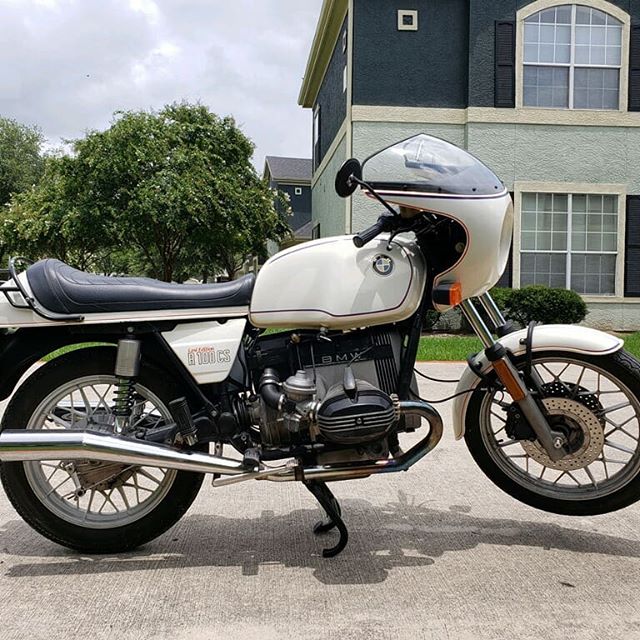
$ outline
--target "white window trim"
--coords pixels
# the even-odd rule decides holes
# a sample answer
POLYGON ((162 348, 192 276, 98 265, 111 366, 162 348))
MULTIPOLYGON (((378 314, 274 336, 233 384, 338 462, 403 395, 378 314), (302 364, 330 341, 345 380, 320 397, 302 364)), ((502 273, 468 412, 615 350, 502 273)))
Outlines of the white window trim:
POLYGON ((581 296, 588 302, 615 301, 624 297, 625 236, 626 220, 626 204, 627 186, 622 184, 565 183, 559 182, 533 182, 517 181, 514 185, 514 221, 512 283, 513 288, 521 288, 521 236, 522 194, 531 192, 536 193, 555 193, 581 195, 583 194, 618 195, 617 253, 616 262, 616 274, 614 295, 585 295, 581 296))
POLYGON ((599 10, 609 14, 620 21, 623 25, 620 76, 619 99, 619 111, 627 112, 628 106, 629 49, 631 19, 629 14, 618 7, 605 0, 581 0, 575 3, 568 0, 537 0, 517 12, 516 55, 516 108, 543 110, 550 113, 565 113, 569 111, 595 111, 601 113, 611 113, 616 111, 608 109, 566 109, 535 107, 527 107, 523 105, 524 89, 524 27, 525 19, 538 12, 550 8, 566 5, 580 5, 599 10))
POLYGON ((397 12, 397 29, 400 31, 418 31, 418 10, 403 10, 399 9, 397 12), (404 25, 404 17, 412 17, 412 23, 409 25, 404 25))

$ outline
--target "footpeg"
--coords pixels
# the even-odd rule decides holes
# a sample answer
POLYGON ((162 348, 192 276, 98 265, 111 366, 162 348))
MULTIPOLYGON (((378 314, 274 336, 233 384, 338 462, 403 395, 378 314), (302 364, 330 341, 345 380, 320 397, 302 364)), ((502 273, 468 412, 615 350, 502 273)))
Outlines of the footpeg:
POLYGON ((186 398, 184 397, 174 400, 169 403, 169 407, 176 424, 179 433, 184 443, 188 446, 194 446, 198 441, 197 434, 197 430, 190 412, 186 398))

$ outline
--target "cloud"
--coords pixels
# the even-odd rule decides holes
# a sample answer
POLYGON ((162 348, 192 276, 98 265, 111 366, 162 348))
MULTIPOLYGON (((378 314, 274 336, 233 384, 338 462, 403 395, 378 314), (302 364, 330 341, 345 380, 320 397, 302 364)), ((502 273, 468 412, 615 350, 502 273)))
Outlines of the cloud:
POLYGON ((221 115, 232 115, 257 146, 255 163, 261 170, 264 154, 310 156, 310 114, 297 106, 297 97, 322 0, 236 0, 232 3, 213 0, 2 0, 0 12, 3 35, 0 46, 0 115, 40 126, 54 147, 63 139, 81 136, 85 130, 105 128, 116 110, 159 108, 170 102, 184 100, 202 102, 221 115))

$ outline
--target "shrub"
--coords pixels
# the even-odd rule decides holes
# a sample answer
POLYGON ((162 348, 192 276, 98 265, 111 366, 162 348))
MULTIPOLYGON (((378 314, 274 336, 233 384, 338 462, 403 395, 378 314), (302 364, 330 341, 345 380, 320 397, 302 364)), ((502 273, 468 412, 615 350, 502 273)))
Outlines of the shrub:
POLYGON ((519 289, 511 290, 505 302, 507 316, 524 326, 533 321, 541 322, 545 324, 566 324, 579 323, 586 317, 587 309, 585 302, 578 294, 571 290, 551 288, 541 285, 531 285, 519 289))
POLYGON ((509 288, 496 287, 489 292, 491 296, 501 311, 505 312, 508 307, 511 296, 513 292, 513 289, 509 288))

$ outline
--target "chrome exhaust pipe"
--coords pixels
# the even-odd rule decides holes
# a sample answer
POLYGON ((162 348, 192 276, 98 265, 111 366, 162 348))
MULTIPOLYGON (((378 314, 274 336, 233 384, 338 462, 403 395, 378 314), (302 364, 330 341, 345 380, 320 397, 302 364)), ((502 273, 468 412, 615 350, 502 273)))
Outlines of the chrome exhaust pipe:
POLYGON ((361 478, 376 474, 406 471, 436 447, 442 437, 443 427, 440 414, 428 403, 420 401, 401 401, 399 407, 401 415, 416 414, 427 420, 430 426, 428 435, 406 452, 396 458, 360 463, 338 463, 306 467, 287 465, 269 470, 247 472, 241 461, 197 452, 187 451, 160 444, 152 444, 138 440, 96 432, 71 430, 6 430, 0 433, 0 462, 42 461, 51 460, 72 460, 76 459, 118 463, 135 466, 145 466, 223 475, 236 477, 227 481, 219 480, 219 485, 254 479, 285 482, 290 481, 331 481, 361 478))
POLYGON ((63 460, 77 459, 104 462, 113 462, 135 466, 145 466, 212 474, 239 475, 248 472, 240 461, 198 452, 188 451, 161 444, 153 444, 134 439, 114 436, 98 432, 70 430, 5 430, 0 435, 0 462, 63 460))
POLYGON ((397 457, 372 462, 356 463, 340 463, 321 465, 309 467, 298 467, 286 472, 280 470, 272 476, 257 478, 280 482, 289 481, 316 481, 321 482, 362 478, 376 474, 406 471, 435 448, 440 441, 443 433, 443 425, 441 415, 429 404, 422 401, 401 401, 399 407, 401 415, 415 414, 427 420, 430 426, 428 435, 406 452, 397 457))

